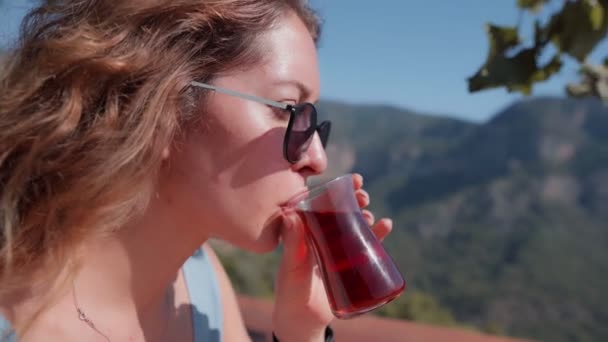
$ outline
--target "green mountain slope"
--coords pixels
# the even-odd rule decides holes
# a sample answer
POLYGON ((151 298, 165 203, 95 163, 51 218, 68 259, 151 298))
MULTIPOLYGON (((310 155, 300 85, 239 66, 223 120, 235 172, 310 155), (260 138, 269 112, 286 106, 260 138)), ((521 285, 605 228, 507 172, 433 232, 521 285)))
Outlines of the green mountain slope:
MULTIPOLYGON (((334 122, 328 154, 331 163, 326 179, 352 170, 363 174, 372 199, 371 209, 378 215, 389 215, 395 219, 395 229, 385 244, 408 280, 410 292, 432 296, 433 309, 438 318, 426 321, 451 322, 450 314, 461 324, 546 341, 608 341, 608 159, 608 108, 597 101, 579 101, 557 98, 535 98, 513 104, 484 124, 478 124, 434 116, 422 115, 386 106, 355 106, 323 101, 318 110, 334 122)), ((383 313, 398 313, 404 307, 411 308, 407 293, 403 299, 387 307, 383 313)), ((241 274, 241 282, 251 284, 234 259, 231 274, 241 274)), ((399 315, 412 319, 429 315, 408 312, 399 315)), ((274 264, 266 256, 262 267, 266 269, 274 264)), ((268 293, 272 282, 265 282, 263 293, 268 293)), ((248 285, 246 292, 256 293, 255 286, 248 285)))

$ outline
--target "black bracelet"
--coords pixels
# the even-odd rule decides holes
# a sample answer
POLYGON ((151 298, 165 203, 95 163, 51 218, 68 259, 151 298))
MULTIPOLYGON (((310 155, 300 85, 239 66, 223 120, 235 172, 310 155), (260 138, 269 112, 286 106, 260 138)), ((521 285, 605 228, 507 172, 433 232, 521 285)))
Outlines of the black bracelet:
MULTIPOLYGON (((327 342, 335 342, 334 338, 334 334, 333 331, 330 326, 327 326, 325 330, 325 337, 324 341, 327 342)), ((273 342, 280 342, 273 332, 272 334, 273 340, 273 342)))

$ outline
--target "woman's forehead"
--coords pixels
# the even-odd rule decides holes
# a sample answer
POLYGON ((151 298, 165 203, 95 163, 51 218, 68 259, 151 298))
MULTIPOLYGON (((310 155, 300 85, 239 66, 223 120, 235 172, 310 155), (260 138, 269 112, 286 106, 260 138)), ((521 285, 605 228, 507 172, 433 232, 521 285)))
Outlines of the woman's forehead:
POLYGON ((317 51, 315 44, 308 30, 300 19, 294 15, 284 17, 271 31, 261 37, 264 41, 263 45, 266 51, 262 51, 264 55, 263 71, 268 79, 273 83, 293 86, 302 90, 311 97, 318 97, 319 85, 319 71, 317 51))

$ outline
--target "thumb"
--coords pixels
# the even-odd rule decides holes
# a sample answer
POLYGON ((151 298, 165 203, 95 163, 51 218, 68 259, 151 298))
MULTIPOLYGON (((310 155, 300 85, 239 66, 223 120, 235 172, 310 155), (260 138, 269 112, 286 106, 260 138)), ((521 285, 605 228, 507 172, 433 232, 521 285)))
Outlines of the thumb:
POLYGON ((304 223, 298 214, 292 210, 283 212, 283 224, 281 236, 283 243, 283 260, 284 266, 288 271, 303 266, 309 259, 309 251, 304 223))

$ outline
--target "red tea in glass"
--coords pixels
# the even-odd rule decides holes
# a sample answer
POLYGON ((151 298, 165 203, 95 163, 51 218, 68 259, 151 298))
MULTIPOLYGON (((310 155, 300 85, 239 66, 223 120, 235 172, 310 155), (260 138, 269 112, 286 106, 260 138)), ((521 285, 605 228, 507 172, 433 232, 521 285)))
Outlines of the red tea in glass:
POLYGON ((309 244, 316 255, 330 304, 334 315, 339 318, 350 318, 377 308, 389 302, 399 296, 405 288, 405 281, 391 258, 387 253, 366 222, 356 201, 353 186, 352 175, 346 175, 297 196, 289 202, 305 223, 309 244))

